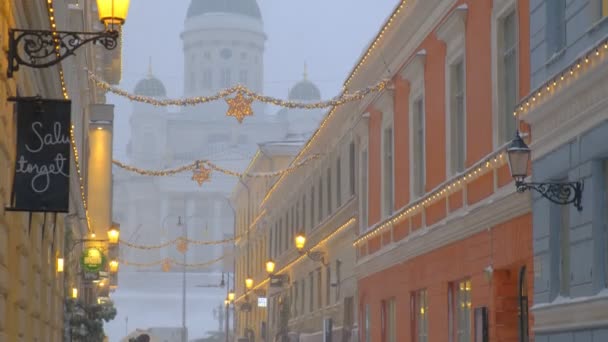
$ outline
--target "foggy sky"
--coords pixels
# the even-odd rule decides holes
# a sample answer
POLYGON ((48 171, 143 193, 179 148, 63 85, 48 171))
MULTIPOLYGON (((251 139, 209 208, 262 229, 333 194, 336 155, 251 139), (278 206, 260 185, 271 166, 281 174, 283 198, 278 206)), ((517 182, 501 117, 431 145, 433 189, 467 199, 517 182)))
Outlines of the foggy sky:
MULTIPOLYGON (((369 42, 375 35, 398 1, 394 0, 258 0, 261 9, 266 35, 264 94, 286 99, 288 89, 302 78, 304 63, 308 64, 308 77, 320 88, 323 100, 337 95, 345 79, 369 42)), ((181 97, 183 93, 183 61, 182 42, 179 36, 183 29, 185 17, 190 0, 132 0, 129 15, 123 30, 123 79, 119 86, 132 92, 136 83, 147 74, 148 62, 151 56, 153 73, 164 83, 169 97, 181 97)), ((129 101, 110 94, 107 101, 116 105, 114 149, 115 158, 126 159, 126 145, 129 139, 128 119, 133 107, 129 101)), ((268 112, 275 112, 279 108, 267 107, 268 112)))

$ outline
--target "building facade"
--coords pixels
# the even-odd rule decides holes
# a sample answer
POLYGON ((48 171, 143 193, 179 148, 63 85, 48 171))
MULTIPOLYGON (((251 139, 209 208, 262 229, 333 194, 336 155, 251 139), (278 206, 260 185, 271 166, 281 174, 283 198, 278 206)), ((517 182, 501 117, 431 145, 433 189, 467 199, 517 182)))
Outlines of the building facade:
POLYGON ((520 118, 530 125, 532 134, 530 146, 532 153, 532 182, 584 182, 581 211, 571 205, 556 205, 537 194, 533 197, 534 297, 533 316, 536 341, 603 341, 608 339, 608 320, 606 304, 608 266, 607 251, 607 197, 608 113, 606 106, 608 63, 606 56, 608 52, 608 2, 599 0, 584 1, 531 1, 529 10, 532 25, 530 31, 532 91, 517 107, 520 118))
POLYGON ((399 4, 347 81, 347 88, 358 88, 390 71, 394 86, 360 105, 360 114, 368 120, 368 130, 358 158, 362 161, 358 186, 360 190, 359 235, 354 244, 357 250, 355 272, 358 283, 359 340, 364 342, 429 341, 529 341, 533 335, 529 310, 533 302, 532 224, 530 195, 516 193, 506 162, 505 147, 515 133, 517 122, 513 112, 516 105, 529 92, 529 2, 525 0, 467 1, 431 0, 412 3, 404 1, 399 4))
MULTIPOLYGON (((105 132, 111 132, 111 106, 106 106, 104 94, 89 89, 87 74, 81 70, 98 68, 108 80, 120 79, 120 47, 113 51, 106 51, 103 47, 90 45, 80 48, 79 53, 54 66, 41 69, 23 67, 10 78, 6 77, 7 63, 6 53, 0 60, 0 166, 0 197, 2 201, 0 220, 0 341, 63 341, 73 336, 66 307, 67 301, 84 300, 86 305, 94 303, 98 297, 108 297, 107 289, 100 290, 99 283, 85 283, 80 275, 80 256, 86 243, 80 243, 91 231, 103 238, 111 227, 110 213, 101 207, 109 208, 108 197, 103 197, 100 191, 109 193, 110 188, 91 187, 88 182, 89 170, 93 167, 91 142, 95 140, 91 135, 92 121, 109 110, 110 121, 105 123, 105 132), (10 207, 15 162, 16 124, 17 114, 13 102, 9 102, 8 97, 28 97, 37 95, 45 99, 70 99, 73 130, 72 149, 79 152, 77 156, 73 153, 71 157, 69 180, 69 210, 68 214, 10 212, 4 208, 10 207), (96 197, 100 198, 89 201, 88 212, 85 201, 96 197)), ((66 2, 49 0, 44 2, 2 1, 0 5, 0 40, 4 52, 9 50, 8 32, 10 28, 43 30, 103 31, 103 24, 99 23, 95 1, 66 2)), ((116 286, 116 282, 104 280, 104 285, 116 286)))

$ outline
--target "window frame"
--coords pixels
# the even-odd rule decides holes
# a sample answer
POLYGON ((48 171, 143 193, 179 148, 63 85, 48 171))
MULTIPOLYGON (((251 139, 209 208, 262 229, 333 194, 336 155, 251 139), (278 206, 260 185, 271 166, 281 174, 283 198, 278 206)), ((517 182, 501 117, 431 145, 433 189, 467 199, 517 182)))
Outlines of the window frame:
POLYGON ((516 102, 520 98, 519 91, 520 77, 519 62, 520 58, 519 35, 519 21, 517 0, 503 0, 496 1, 492 13, 491 27, 492 41, 492 80, 496 87, 492 87, 493 97, 492 101, 493 105, 493 139, 494 149, 498 148, 510 139, 515 132, 506 132, 506 120, 508 116, 513 114, 515 107, 505 113, 504 111, 506 107, 504 95, 504 78, 503 53, 502 55, 504 33, 503 29, 504 20, 508 15, 513 14, 515 22, 515 35, 516 39, 515 52, 515 78, 516 102))

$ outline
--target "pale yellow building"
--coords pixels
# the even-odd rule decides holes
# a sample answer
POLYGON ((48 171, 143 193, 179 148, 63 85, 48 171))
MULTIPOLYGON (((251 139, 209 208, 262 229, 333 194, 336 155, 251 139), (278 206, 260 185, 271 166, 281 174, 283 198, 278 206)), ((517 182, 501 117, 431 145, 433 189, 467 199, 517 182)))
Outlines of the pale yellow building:
MULTIPOLYGON (((89 138, 90 122, 101 115, 104 120, 104 144, 111 144, 112 106, 98 106, 106 101, 103 94, 94 90, 84 69, 97 70, 106 78, 115 82, 120 78, 120 47, 110 53, 92 43, 78 50, 77 55, 68 58, 58 65, 42 69, 37 69, 21 66, 11 78, 7 77, 8 32, 10 28, 43 30, 98 31, 105 29, 97 18, 95 0, 65 1, 40 1, 0 0, 0 42, 3 53, 0 62, 0 195, 2 202, 0 209, 0 341, 63 341, 65 325, 64 300, 89 292, 91 301, 105 291, 86 290, 80 279, 78 260, 84 244, 80 240, 87 236, 87 214, 83 197, 87 198, 92 230, 100 240, 105 238, 112 223, 109 216, 107 198, 89 186, 87 176, 97 161, 86 153, 95 139, 89 138), (15 165, 16 119, 14 104, 7 99, 16 96, 37 96, 47 99, 70 99, 75 142, 73 146, 78 153, 78 170, 72 153, 70 176, 70 208, 67 214, 17 212, 5 210, 10 206, 15 165)), ((104 152, 105 163, 111 161, 111 150, 104 152)), ((111 174, 106 174, 102 182, 111 183, 111 174)), ((108 279, 103 285, 107 288, 114 279, 108 279)), ((100 243, 107 249, 107 243, 100 243)))

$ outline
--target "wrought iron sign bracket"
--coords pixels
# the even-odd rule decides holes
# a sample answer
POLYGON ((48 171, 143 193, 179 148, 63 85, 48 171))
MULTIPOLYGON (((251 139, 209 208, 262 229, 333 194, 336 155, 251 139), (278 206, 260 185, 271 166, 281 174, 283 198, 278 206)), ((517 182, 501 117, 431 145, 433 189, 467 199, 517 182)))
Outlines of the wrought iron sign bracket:
POLYGON ((9 35, 8 58, 8 67, 7 74, 8 78, 12 78, 14 72, 18 71, 21 65, 33 68, 46 68, 60 62, 71 55, 75 55, 75 51, 82 46, 91 42, 102 45, 108 50, 112 50, 117 47, 118 43, 119 31, 115 30, 109 30, 98 32, 58 31, 36 30, 9 29, 9 35))
POLYGON ((315 262, 319 262, 324 265, 323 266, 327 267, 329 265, 325 262, 324 253, 320 251, 310 252, 312 251, 306 251, 304 254, 310 259, 315 262))
POLYGON ((578 211, 582 211, 582 194, 584 187, 584 181, 556 183, 558 182, 538 183, 518 181, 516 185, 518 192, 523 192, 527 190, 534 190, 539 193, 545 198, 556 204, 563 205, 573 204, 578 211))

